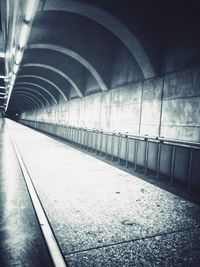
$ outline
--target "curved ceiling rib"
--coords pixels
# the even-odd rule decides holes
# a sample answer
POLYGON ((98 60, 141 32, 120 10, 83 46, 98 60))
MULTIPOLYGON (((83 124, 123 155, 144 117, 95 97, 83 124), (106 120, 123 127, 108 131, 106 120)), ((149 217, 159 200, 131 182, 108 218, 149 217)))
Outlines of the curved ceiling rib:
POLYGON ((28 98, 24 97, 26 96, 17 95, 16 97, 15 95, 15 99, 12 99, 10 103, 13 103, 11 102, 16 103, 17 100, 19 100, 19 105, 20 103, 20 99, 22 99, 24 101, 29 103, 30 105, 31 103, 32 109, 37 109, 38 107, 39 106, 35 105, 35 102, 34 102, 28 98))
POLYGON ((43 77, 36 75, 18 75, 17 78, 35 78, 46 82, 52 86, 61 94, 65 101, 66 100, 67 102, 68 98, 67 97, 58 86, 51 81, 50 81, 47 79, 43 77))
POLYGON ((81 91, 73 80, 63 72, 50 65, 35 63, 26 63, 28 64, 24 64, 23 63, 22 68, 25 67, 35 67, 42 68, 53 71, 54 72, 61 76, 70 83, 73 88, 74 88, 77 93, 79 97, 83 97, 83 95, 81 91))
POLYGON ((155 76, 155 72, 153 68, 149 58, 139 41, 137 37, 122 23, 116 18, 105 11, 93 5, 83 3, 76 1, 69 0, 59 1, 53 1, 47 0, 44 6, 44 11, 65 11, 81 15, 86 17, 98 23, 106 28, 121 40, 121 41, 129 50, 136 60, 142 71, 145 78, 149 78, 155 76))
POLYGON ((12 101, 10 101, 9 105, 11 105, 12 109, 16 109, 16 111, 18 111, 22 112, 27 109, 31 110, 34 109, 33 105, 26 101, 25 103, 23 100, 24 99, 20 99, 15 100, 14 102, 12 101))
POLYGON ((108 88, 100 75, 92 65, 84 58, 77 53, 67 48, 60 46, 52 44, 44 43, 38 43, 34 44, 29 45, 29 49, 46 49, 55 51, 61 53, 70 57, 76 60, 82 64, 93 76, 97 82, 102 91, 107 91, 108 89, 108 88))
POLYGON ((35 103, 37 109, 40 109, 41 108, 37 101, 35 99, 34 100, 32 96, 29 96, 22 93, 17 93, 13 92, 12 95, 13 99, 15 96, 20 96, 21 98, 21 96, 25 98, 26 100, 26 98, 30 100, 34 103, 35 103))
POLYGON ((14 90, 13 93, 15 95, 20 94, 24 94, 24 95, 32 97, 34 99, 40 103, 43 108, 45 107, 44 103, 36 96, 32 93, 25 91, 14 90))
POLYGON ((29 82, 17 82, 16 81, 15 86, 19 85, 22 86, 20 85, 24 86, 22 85, 28 86, 26 85, 36 87, 45 92, 52 98, 55 104, 57 104, 57 100, 56 99, 48 90, 41 86, 35 83, 29 82))
POLYGON ((35 95, 38 95, 44 100, 46 104, 50 105, 50 103, 47 98, 36 90, 32 89, 33 88, 26 87, 20 86, 22 87, 15 87, 15 91, 29 91, 35 93, 37 94, 35 95))

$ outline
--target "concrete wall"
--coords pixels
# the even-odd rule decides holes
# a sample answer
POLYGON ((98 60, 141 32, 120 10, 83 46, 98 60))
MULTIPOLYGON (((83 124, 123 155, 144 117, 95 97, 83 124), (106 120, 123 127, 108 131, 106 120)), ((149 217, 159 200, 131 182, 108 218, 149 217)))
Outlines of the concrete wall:
POLYGON ((200 67, 194 67, 188 69, 169 74, 165 76, 164 88, 163 99, 163 109, 162 124, 161 135, 170 137, 171 138, 180 138, 185 140, 200 141, 200 118, 199 114, 200 100, 200 67))
POLYGON ((82 98, 77 98, 48 107, 44 109, 32 112, 26 112, 22 114, 22 118, 31 120, 48 122, 67 125, 101 129, 108 131, 127 132, 130 134, 139 134, 153 136, 163 136, 167 138, 173 138, 191 141, 200 142, 200 118, 199 114, 200 98, 200 67, 197 66, 182 70, 168 73, 164 75, 143 81, 130 83, 107 91, 86 96, 82 98))

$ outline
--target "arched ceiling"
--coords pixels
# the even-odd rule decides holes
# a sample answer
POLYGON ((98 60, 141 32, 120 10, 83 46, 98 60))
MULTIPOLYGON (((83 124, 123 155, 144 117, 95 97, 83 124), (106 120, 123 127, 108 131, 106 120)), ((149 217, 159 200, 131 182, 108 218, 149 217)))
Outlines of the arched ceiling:
MULTIPOLYGON (((162 59, 163 50, 167 41, 168 31, 176 20, 175 14, 178 10, 173 4, 169 5, 169 1, 149 0, 123 1, 103 0, 26 0, 39 2, 34 18, 26 47, 22 49, 23 57, 19 68, 10 99, 9 109, 31 110, 44 107, 64 101, 69 101, 73 98, 83 97, 89 94, 109 90, 125 84, 150 78, 161 73, 162 67, 157 59, 162 59), (173 23, 166 24, 168 14, 163 9, 170 10, 168 6, 175 10, 172 14, 173 23), (20 100, 24 103, 19 106, 20 100), (162 46, 158 47, 162 41, 162 46)), ((15 34, 23 24, 29 25, 27 21, 21 21, 26 17, 24 2, 17 6, 18 1, 13 2, 9 0, 10 6, 7 24, 12 25, 6 29, 7 39, 7 51, 11 54, 17 55, 19 36, 15 34)), ((10 57, 6 66, 7 76, 12 72, 16 57, 10 57)), ((5 96, 8 100, 9 87, 5 96)))
POLYGON ((110 90, 112 86, 113 64, 119 65, 118 69, 123 68, 130 72, 130 69, 138 75, 131 77, 129 82, 139 79, 148 78, 155 74, 149 58, 135 35, 129 31, 127 27, 116 18, 104 10, 92 4, 87 4, 80 1, 63 1, 59 0, 55 1, 46 0, 42 1, 33 22, 27 46, 18 72, 13 91, 11 96, 9 108, 18 106, 13 104, 23 98, 23 103, 27 97, 27 102, 22 106, 27 110, 30 99, 32 97, 34 108, 41 108, 62 101, 68 101, 72 98, 77 97, 83 97, 88 94, 110 90), (122 53, 124 58, 128 59, 128 63, 123 66, 117 59, 119 52, 122 53))

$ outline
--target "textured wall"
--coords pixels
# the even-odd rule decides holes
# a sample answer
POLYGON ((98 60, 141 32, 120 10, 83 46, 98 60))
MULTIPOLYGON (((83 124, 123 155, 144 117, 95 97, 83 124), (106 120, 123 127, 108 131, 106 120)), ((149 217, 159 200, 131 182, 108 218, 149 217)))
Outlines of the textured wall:
POLYGON ((189 69, 169 74, 165 78, 163 100, 163 109, 162 124, 161 135, 165 136, 169 136, 171 138, 179 138, 179 136, 183 139, 189 140, 200 141, 200 115, 199 111, 200 103, 200 67, 195 67, 189 69))
POLYGON ((160 127, 161 105, 162 92, 163 82, 163 77, 161 77, 150 79, 145 81, 143 87, 142 107, 141 118, 141 122, 140 133, 144 135, 148 134, 149 135, 158 136, 160 131, 160 127))
POLYGON ((101 129, 109 131, 128 132, 131 134, 147 134, 151 136, 163 136, 167 138, 175 138, 200 142, 200 118, 199 114, 200 98, 200 67, 193 67, 191 68, 166 74, 164 76, 158 77, 143 81, 129 84, 104 92, 90 95, 80 98, 72 99, 67 102, 52 106, 38 111, 22 114, 22 118, 39 121, 44 121, 61 124, 101 129))

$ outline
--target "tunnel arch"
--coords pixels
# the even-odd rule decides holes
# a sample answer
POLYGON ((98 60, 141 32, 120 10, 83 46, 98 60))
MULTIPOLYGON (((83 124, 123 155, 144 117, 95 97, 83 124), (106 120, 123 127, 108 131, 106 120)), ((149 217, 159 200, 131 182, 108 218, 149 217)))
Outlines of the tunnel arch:
POLYGON ((30 94, 26 92, 13 92, 13 97, 18 96, 18 95, 26 97, 27 99, 31 99, 36 104, 38 109, 42 108, 40 107, 44 108, 44 104, 42 103, 40 99, 39 99, 35 96, 32 94, 30 94))
POLYGON ((45 107, 44 103, 40 100, 41 99, 37 97, 39 96, 36 96, 32 93, 25 91, 14 90, 13 95, 22 94, 26 96, 29 96, 36 100, 39 104, 40 103, 43 108, 45 107))
POLYGON ((83 97, 83 95, 81 91, 76 84, 70 77, 60 70, 50 65, 43 64, 37 63, 27 63, 22 65, 22 68, 27 67, 33 67, 42 68, 53 71, 54 72, 58 74, 64 78, 64 79, 68 81, 77 93, 79 97, 83 97))
MULTIPOLYGON (((52 67, 57 69, 65 74, 70 77, 71 80, 75 82, 77 86, 81 91, 83 96, 85 96, 90 88, 100 92, 102 91, 94 77, 81 63, 71 57, 59 52, 47 49, 41 49, 26 49, 24 55, 23 59, 22 64, 41 64, 48 65, 52 67)), ((70 100, 71 96, 76 98, 80 96, 76 92, 72 87, 67 80, 55 73, 55 76, 53 72, 49 70, 31 67, 29 68, 21 68, 21 74, 36 74, 40 73, 46 78, 53 79, 49 76, 54 76, 56 80, 56 84, 60 86, 61 89, 65 88, 70 100), (59 82, 59 77, 61 78, 59 82), (58 80, 58 84, 57 83, 58 80)), ((45 88, 48 88, 48 86, 44 85, 45 88)))
POLYGON ((25 91, 32 92, 32 93, 37 95, 40 96, 40 98, 41 98, 46 102, 44 103, 50 105, 50 103, 47 98, 36 90, 26 87, 15 87, 14 91, 16 92, 20 91, 27 92, 25 91))
POLYGON ((151 62, 149 58, 137 37, 120 21, 116 18, 100 8, 88 3, 82 3, 77 1, 67 0, 60 0, 56 1, 52 0, 46 0, 43 10, 46 11, 65 11, 84 16, 94 21, 103 26, 116 36, 116 37, 120 39, 123 44, 127 47, 133 56, 136 60, 142 71, 145 78, 149 78, 155 76, 155 72, 152 66, 151 62))
POLYGON ((15 101, 13 101, 11 100, 9 104, 10 105, 12 105, 12 109, 16 110, 14 109, 16 109, 17 112, 23 112, 29 110, 34 110, 35 108, 32 104, 32 103, 26 101, 25 102, 23 98, 17 99, 19 98, 15 99, 15 101))
POLYGON ((44 81, 54 87, 59 93, 63 98, 66 102, 68 99, 67 97, 63 92, 56 84, 41 76, 37 75, 19 75, 18 74, 17 79, 30 78, 36 78, 36 79, 44 81))
POLYGON ((16 81, 15 86, 19 85, 20 86, 26 85, 24 86, 32 86, 38 88, 43 92, 47 93, 50 97, 50 99, 54 99, 53 100, 56 105, 58 103, 56 99, 51 92, 50 92, 45 88, 35 83, 29 82, 17 82, 16 81))
POLYGON ((37 103, 36 103, 31 99, 28 98, 23 95, 15 95, 15 99, 14 101, 14 99, 14 98, 12 98, 9 104, 13 102, 13 103, 17 103, 15 101, 18 100, 19 100, 19 105, 21 103, 20 100, 21 99, 25 102, 29 102, 27 103, 31 104, 33 110, 36 109, 38 109, 38 107, 37 103))
POLYGON ((47 49, 61 53, 67 56, 71 57, 80 63, 90 72, 97 82, 102 91, 106 91, 109 89, 103 80, 103 79, 93 66, 85 59, 82 56, 75 52, 65 47, 47 43, 37 43, 33 44, 30 44, 28 48, 29 49, 47 49))

